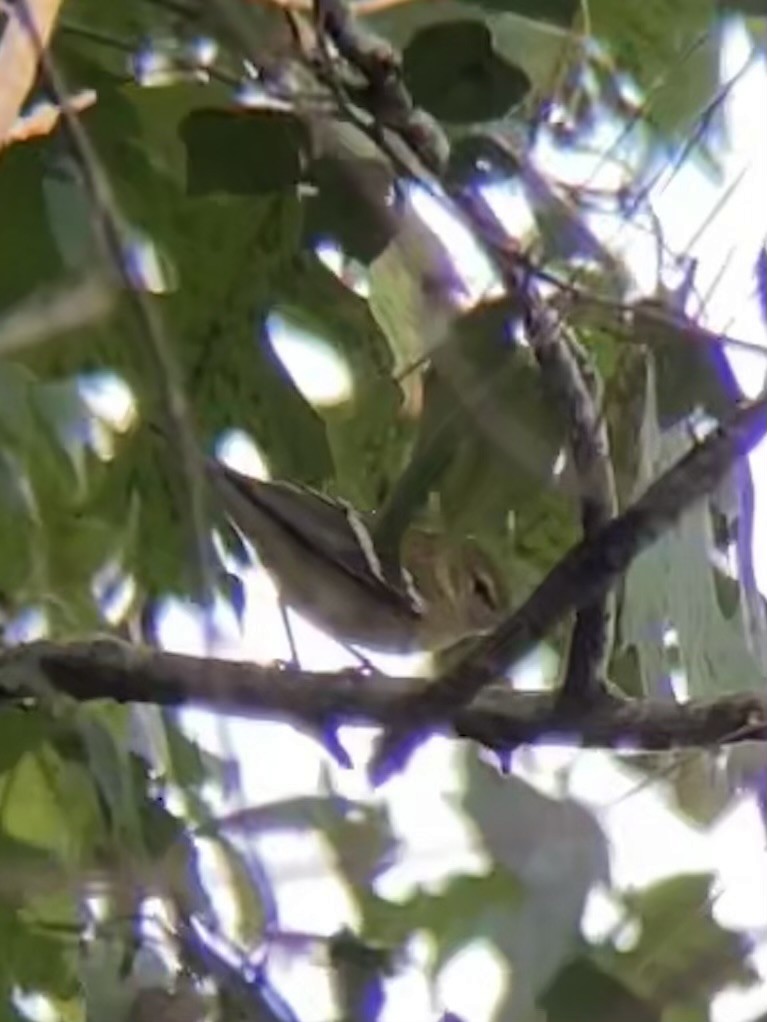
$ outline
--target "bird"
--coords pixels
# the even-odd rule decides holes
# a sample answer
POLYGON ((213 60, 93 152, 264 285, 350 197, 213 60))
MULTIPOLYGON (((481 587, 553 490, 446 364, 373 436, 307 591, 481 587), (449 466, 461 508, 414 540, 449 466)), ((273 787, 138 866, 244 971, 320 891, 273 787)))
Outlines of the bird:
POLYGON ((491 559, 475 540, 448 541, 436 531, 413 527, 405 535, 399 556, 384 556, 373 541, 369 525, 374 516, 364 516, 347 503, 291 482, 261 480, 247 476, 214 458, 206 460, 206 473, 218 505, 239 533, 255 548, 260 560, 272 576, 284 602, 341 643, 377 651, 407 653, 418 649, 431 651, 445 647, 495 624, 508 603, 505 582, 491 559))

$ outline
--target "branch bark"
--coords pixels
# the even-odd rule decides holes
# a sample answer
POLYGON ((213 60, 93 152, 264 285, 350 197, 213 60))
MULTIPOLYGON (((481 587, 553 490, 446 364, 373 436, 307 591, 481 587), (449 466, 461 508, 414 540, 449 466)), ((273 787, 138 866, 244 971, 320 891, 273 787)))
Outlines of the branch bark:
MULTIPOLYGON (((575 476, 584 539, 589 540, 614 517, 618 510, 617 495, 606 422, 602 413, 602 382, 592 360, 565 321, 561 310, 555 310, 540 294, 527 268, 517 257, 499 223, 489 224, 481 196, 470 189, 453 197, 499 273, 509 294, 515 295, 524 309, 529 337, 544 383, 561 409, 566 425, 568 444, 575 476)), ((589 706, 606 692, 605 679, 613 642, 615 608, 613 595, 608 590, 577 610, 560 696, 589 706)), ((487 137, 504 157, 516 156, 501 138, 492 135, 487 137)))
POLYGON ((767 393, 755 400, 742 403, 729 419, 654 482, 637 502, 591 537, 574 546, 551 571, 518 610, 470 648, 464 658, 426 690, 403 699, 399 723, 382 742, 372 766, 373 778, 379 782, 401 767, 420 741, 420 733, 446 719, 454 718, 461 707, 472 701, 483 687, 491 684, 571 611, 593 603, 619 580, 634 558, 674 525, 686 509, 711 492, 739 458, 743 457, 767 433, 767 393))
MULTIPOLYGON (((107 698, 123 703, 150 703, 173 707, 196 705, 218 712, 287 721, 316 735, 335 723, 364 723, 386 727, 399 722, 403 700, 424 689, 423 678, 372 675, 353 669, 331 672, 311 672, 277 662, 265 665, 167 653, 114 640, 98 640, 64 644, 39 642, 6 650, 0 656, 0 682, 6 701, 36 696, 41 678, 56 690, 82 702, 107 698)), ((505 686, 493 686, 480 693, 470 705, 458 709, 453 718, 440 721, 440 730, 501 750, 524 744, 549 744, 639 750, 713 746, 750 740, 767 741, 767 697, 750 692, 711 701, 694 701, 681 705, 672 702, 607 698, 588 709, 559 699, 557 693, 516 692, 505 686)))

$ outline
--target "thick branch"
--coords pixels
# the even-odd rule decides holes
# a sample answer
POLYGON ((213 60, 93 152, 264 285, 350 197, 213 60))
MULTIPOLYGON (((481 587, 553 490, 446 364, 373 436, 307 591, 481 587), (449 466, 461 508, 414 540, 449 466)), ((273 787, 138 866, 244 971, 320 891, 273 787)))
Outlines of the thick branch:
MULTIPOLYGON (((13 699, 23 694, 27 675, 32 696, 39 688, 40 675, 57 690, 81 701, 101 699, 172 706, 199 705, 215 711, 285 720, 316 733, 325 725, 342 721, 388 726, 399 721, 403 700, 424 685, 423 679, 370 675, 352 669, 338 672, 311 672, 280 664, 265 665, 171 654, 108 640, 68 644, 36 643, 6 651, 0 657, 0 683, 13 699)), ((753 693, 679 705, 655 700, 635 701, 608 698, 587 710, 559 700, 556 694, 516 692, 504 686, 494 686, 481 693, 472 704, 458 711, 452 722, 442 721, 442 729, 497 749, 537 743, 637 750, 711 746, 748 740, 767 740, 767 698, 753 693)))
POLYGON ((673 526, 683 512, 714 489, 738 458, 742 457, 767 433, 767 395, 742 404, 723 425, 717 428, 657 480, 635 504, 596 533, 591 539, 580 542, 557 564, 520 608, 468 651, 465 657, 428 689, 403 700, 399 727, 382 743, 373 766, 374 775, 379 781, 400 767, 419 742, 419 731, 455 716, 460 708, 471 702, 483 687, 492 683, 551 630, 566 614, 596 601, 618 581, 635 557, 673 526))

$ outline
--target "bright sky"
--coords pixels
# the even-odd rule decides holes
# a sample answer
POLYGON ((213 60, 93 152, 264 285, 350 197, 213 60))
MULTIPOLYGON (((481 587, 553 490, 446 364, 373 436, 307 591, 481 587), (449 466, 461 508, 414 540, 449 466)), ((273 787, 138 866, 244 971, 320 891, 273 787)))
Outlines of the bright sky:
MULTIPOLYGON (((595 810, 609 837, 616 886, 639 886, 682 871, 711 870, 717 874, 720 892, 713 911, 722 924, 767 932, 765 834, 754 799, 744 797, 711 829, 698 831, 667 809, 656 785, 644 785, 604 753, 537 749, 524 758, 523 774, 545 791, 560 791, 561 767, 571 765, 569 792, 595 810)), ((703 294, 717 281, 706 307, 707 325, 746 340, 762 343, 765 332, 754 297, 753 261, 767 230, 767 136, 764 131, 765 67, 760 62, 743 77, 728 108, 732 148, 726 160, 727 178, 740 181, 712 221, 708 222, 722 190, 689 164, 666 186, 661 181, 652 196, 670 249, 693 252, 701 259, 696 284, 703 294), (718 278, 725 256, 730 260, 722 277, 718 278)), ((391 896, 402 895, 414 885, 478 862, 470 838, 446 800, 456 785, 449 742, 435 739, 419 751, 405 779, 396 778, 373 796, 362 772, 331 770, 340 790, 351 797, 383 799, 390 805, 398 829, 412 855, 384 879, 380 888, 391 896)), ((242 790, 235 802, 248 806, 316 790, 324 758, 318 748, 287 726, 240 720, 222 722, 200 712, 190 712, 185 720, 205 744, 235 753, 242 766, 242 790)), ((277 878, 281 922, 285 930, 328 934, 355 920, 342 888, 335 882, 320 844, 304 836, 276 835, 263 842, 260 849, 277 878)), ((476 944, 457 957, 444 969, 439 984, 440 1005, 476 1022, 489 1018, 502 984, 497 964, 485 945, 476 944)), ((232 622, 224 629, 219 654, 258 660, 290 655, 270 581, 259 571, 247 576, 248 606, 241 640, 232 622)), ((279 325, 272 335, 282 358, 301 388, 318 403, 330 401, 350 385, 349 370, 311 341, 279 325)), ((320 965, 305 965, 287 955, 275 958, 276 972, 302 1019, 326 1019, 330 1011, 327 974, 320 965)), ((433 1019, 435 1011, 414 968, 393 984, 383 1021, 433 1019)), ((767 1008, 767 943, 756 956, 766 983, 760 992, 721 994, 714 1007, 714 1022, 746 1022, 767 1008)), ((313 667, 329 669, 349 662, 337 645, 291 614, 299 650, 313 667)), ((183 607, 173 605, 161 630, 169 648, 205 653, 199 629, 183 607)), ((432 209, 428 219, 449 241, 449 248, 466 253, 467 271, 481 292, 488 278, 472 243, 432 209)), ((582 927, 594 937, 609 931, 615 912, 602 891, 591 897, 582 927)), ((756 522, 767 522, 767 448, 764 444, 751 459, 757 492, 756 522)), ((733 360, 745 392, 754 395, 763 384, 763 361, 738 353, 733 360)), ((748 57, 746 37, 734 31, 726 49, 726 76, 735 73, 748 57)), ((373 734, 347 730, 343 739, 356 761, 363 764, 373 734)), ((754 557, 762 590, 767 592, 767 529, 758 530, 754 557)), ((232 444, 231 453, 245 468, 255 469, 242 444, 232 444)), ((414 964, 429 952, 418 943, 411 950, 414 964)), ((407 669, 400 658, 392 658, 393 669, 407 669)))

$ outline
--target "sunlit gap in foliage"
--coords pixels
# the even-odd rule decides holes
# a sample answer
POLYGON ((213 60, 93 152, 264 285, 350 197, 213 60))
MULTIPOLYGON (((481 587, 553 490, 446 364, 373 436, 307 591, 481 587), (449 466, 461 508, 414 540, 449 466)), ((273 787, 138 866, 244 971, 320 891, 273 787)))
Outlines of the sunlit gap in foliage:
POLYGON ((134 577, 126 573, 119 559, 115 558, 111 560, 97 572, 91 584, 91 593, 98 604, 103 617, 110 623, 115 625, 122 621, 134 602, 137 591, 137 585, 134 577))
POLYGON ((15 988, 12 994, 12 1005, 22 1013, 21 1018, 29 1019, 33 1022, 58 1022, 61 1017, 59 1012, 49 997, 34 993, 32 994, 24 992, 21 988, 15 988))
POLYGON ((79 376, 77 380, 78 391, 94 419, 92 434, 95 449, 102 460, 110 460, 115 454, 115 436, 126 433, 135 425, 137 418, 137 406, 133 395, 128 385, 114 373, 102 371, 79 376))
POLYGON ((178 275, 174 266, 168 257, 162 253, 153 238, 133 230, 131 239, 124 248, 123 255, 126 273, 133 287, 138 290, 157 295, 175 291, 178 285, 178 275))
POLYGON ((290 320, 289 316, 274 311, 267 319, 267 330, 272 347, 299 390, 309 403, 318 407, 338 405, 351 398, 353 390, 352 376, 347 364, 328 343, 290 320))
MULTIPOLYGON (((293 104, 274 95, 254 81, 247 81, 242 83, 235 93, 234 100, 236 104, 247 109, 251 109, 289 111, 293 111, 293 104)), ((253 69, 254 76, 257 72, 253 69)))
POLYGON ((218 458, 239 472, 261 480, 268 480, 271 476, 266 458, 253 438, 243 430, 237 429, 231 429, 222 434, 216 445, 215 453, 218 458))
POLYGON ((209 70, 218 56, 218 43, 213 39, 206 37, 196 37, 189 39, 171 36, 162 38, 154 37, 147 40, 131 57, 130 70, 136 82, 143 87, 155 88, 178 84, 188 81, 194 81, 205 84, 210 80, 209 70))
POLYGON ((493 1019, 507 987, 515 983, 513 962, 499 952, 491 941, 478 937, 450 956, 439 972, 435 983, 438 1002, 447 1006, 459 1018, 472 1018, 493 1019))
POLYGON ((368 277, 364 266, 345 254, 341 246, 332 239, 321 239, 315 246, 315 252, 320 262, 348 287, 361 297, 365 298, 369 297, 370 289, 368 277))
POLYGON ((45 637, 48 633, 48 622, 42 607, 30 607, 22 610, 12 618, 2 621, 2 633, 3 643, 9 646, 32 642, 45 637))
POLYGON ((466 292, 463 303, 467 308, 481 301, 487 301, 502 294, 502 288, 497 275, 483 250, 470 230, 460 222, 438 195, 421 185, 411 184, 404 189, 407 199, 415 212, 444 245, 453 262, 453 267, 466 292))

